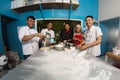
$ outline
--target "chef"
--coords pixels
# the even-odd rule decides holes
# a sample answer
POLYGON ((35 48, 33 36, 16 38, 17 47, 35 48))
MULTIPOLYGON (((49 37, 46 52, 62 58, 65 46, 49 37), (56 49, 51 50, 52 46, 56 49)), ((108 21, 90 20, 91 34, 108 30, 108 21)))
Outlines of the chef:
POLYGON ((60 33, 60 37, 62 42, 66 40, 67 42, 71 42, 73 37, 73 31, 69 28, 71 28, 69 24, 67 22, 64 27, 64 30, 61 30, 60 33))
POLYGON ((41 37, 42 39, 42 34, 41 33, 37 33, 36 29, 33 28, 35 22, 35 18, 32 16, 28 16, 27 19, 27 26, 23 26, 19 29, 18 33, 19 35, 19 39, 22 44, 22 48, 24 57, 24 59, 27 59, 30 55, 35 53, 39 48, 38 44, 40 39, 41 37))
POLYGON ((85 20, 86 20, 86 24, 87 28, 85 32, 85 36, 84 34, 85 38, 85 45, 81 46, 82 45, 77 46, 80 50, 84 50, 87 49, 88 53, 94 55, 95 56, 99 56, 101 53, 100 44, 102 40, 102 35, 103 35, 101 30, 98 26, 94 26, 93 23, 94 23, 93 16, 87 16, 85 20))
POLYGON ((43 29, 42 29, 41 33, 46 37, 46 46, 50 46, 48 45, 52 42, 50 41, 54 42, 55 34, 53 30, 52 29, 53 25, 52 22, 48 22, 47 24, 47 28, 43 29))

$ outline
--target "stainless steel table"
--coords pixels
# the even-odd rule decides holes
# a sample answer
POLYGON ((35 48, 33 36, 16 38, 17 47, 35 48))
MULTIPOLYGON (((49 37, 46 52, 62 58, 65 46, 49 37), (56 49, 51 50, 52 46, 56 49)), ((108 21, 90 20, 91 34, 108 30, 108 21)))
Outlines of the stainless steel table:
POLYGON ((120 80, 120 70, 112 66, 97 58, 93 56, 86 53, 88 51, 80 51, 76 49, 72 50, 64 51, 58 51, 52 50, 44 52, 42 52, 38 51, 38 52, 34 54, 25 61, 19 65, 14 69, 8 72, 8 74, 7 74, 1 78, 0 79, 1 80, 120 80))

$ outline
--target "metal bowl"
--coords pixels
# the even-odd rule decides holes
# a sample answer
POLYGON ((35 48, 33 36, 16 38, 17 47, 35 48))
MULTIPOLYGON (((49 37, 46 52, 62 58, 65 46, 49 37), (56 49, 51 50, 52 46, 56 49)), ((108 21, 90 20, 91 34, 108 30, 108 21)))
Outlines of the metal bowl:
POLYGON ((65 46, 61 44, 58 44, 54 46, 55 48, 55 50, 60 51, 64 50, 64 48, 65 46))

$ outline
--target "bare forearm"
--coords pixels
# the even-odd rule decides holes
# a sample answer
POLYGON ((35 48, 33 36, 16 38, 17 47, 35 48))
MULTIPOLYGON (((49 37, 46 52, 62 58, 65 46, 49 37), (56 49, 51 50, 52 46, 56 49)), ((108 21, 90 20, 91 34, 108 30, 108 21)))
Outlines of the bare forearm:
POLYGON ((88 48, 99 44, 102 43, 100 41, 96 41, 88 44, 86 44, 88 48))
POLYGON ((93 46, 100 44, 102 39, 102 36, 99 36, 95 42, 89 43, 82 46, 78 45, 77 48, 81 50, 84 50, 93 46))
POLYGON ((33 35, 25 35, 22 39, 23 42, 25 42, 29 40, 30 40, 35 37, 35 34, 31 34, 33 35))
POLYGON ((81 45, 81 46, 85 44, 84 40, 80 45, 81 45))

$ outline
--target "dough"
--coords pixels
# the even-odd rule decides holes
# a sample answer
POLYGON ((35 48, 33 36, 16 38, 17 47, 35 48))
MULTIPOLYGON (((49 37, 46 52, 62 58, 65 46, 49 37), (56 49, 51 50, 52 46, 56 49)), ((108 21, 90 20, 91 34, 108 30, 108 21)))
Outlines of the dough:
POLYGON ((51 49, 48 47, 41 47, 40 50, 45 51, 51 49))

